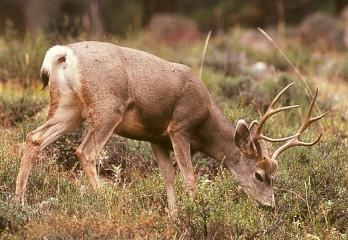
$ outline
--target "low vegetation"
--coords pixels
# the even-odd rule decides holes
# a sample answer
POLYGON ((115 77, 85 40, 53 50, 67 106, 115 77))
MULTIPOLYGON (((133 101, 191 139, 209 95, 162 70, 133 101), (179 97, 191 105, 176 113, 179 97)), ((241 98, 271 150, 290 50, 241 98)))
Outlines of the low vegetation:
MULTIPOLYGON (((312 126, 303 138, 310 141, 323 132, 322 140, 315 146, 310 148, 296 147, 284 153, 279 162, 279 169, 276 182, 276 209, 270 209, 259 206, 239 188, 233 176, 213 160, 198 153, 193 159, 198 184, 196 198, 192 201, 188 197, 179 174, 176 183, 179 206, 176 219, 168 217, 164 185, 148 144, 113 136, 99 156, 99 170, 102 187, 100 193, 93 193, 78 165, 74 152, 83 137, 87 127, 83 126, 43 151, 30 176, 26 206, 19 206, 12 201, 23 145, 26 135, 44 122, 49 98, 47 90, 40 91, 39 70, 45 52, 49 46, 55 43, 53 39, 42 37, 37 39, 5 37, 0 40, 0 238, 9 239, 193 239, 346 239, 348 235, 348 150, 347 55, 336 53, 316 51, 313 45, 311 49, 300 46, 295 38, 283 40, 278 43, 300 71, 309 86, 307 91, 300 77, 275 49, 260 51, 249 48, 238 41, 243 29, 234 29, 225 36, 212 38, 208 46, 202 78, 214 98, 234 125, 242 118, 249 122, 260 117, 275 94, 289 82, 297 82, 279 104, 300 104, 301 108, 271 119, 266 128, 267 134, 276 137, 289 135, 296 131, 308 108, 310 94, 318 85, 319 93, 317 113, 329 110, 329 114, 318 124, 312 126)), ((145 32, 122 39, 111 38, 106 41, 144 50, 169 60, 187 64, 198 73, 204 42, 201 41, 177 48, 170 48, 156 44, 145 32)))

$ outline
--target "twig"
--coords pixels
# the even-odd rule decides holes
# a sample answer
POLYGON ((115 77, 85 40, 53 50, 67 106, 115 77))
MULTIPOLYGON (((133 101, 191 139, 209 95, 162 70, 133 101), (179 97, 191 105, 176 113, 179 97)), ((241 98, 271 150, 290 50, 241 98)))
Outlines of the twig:
MULTIPOLYGON (((313 95, 310 89, 305 76, 301 74, 299 70, 293 63, 290 59, 279 46, 278 44, 274 42, 272 38, 262 29, 261 28, 257 28, 274 46, 280 53, 290 65, 294 70, 297 75, 299 76, 305 87, 305 90, 308 97, 311 101, 313 95)), ((321 115, 321 112, 316 102, 315 103, 315 107, 317 111, 318 114, 321 115)), ((320 121, 319 123, 321 126, 322 128, 322 124, 320 121)))
POLYGON ((308 181, 309 185, 308 187, 306 182, 304 182, 305 186, 305 191, 306 203, 308 210, 308 214, 311 222, 313 222, 312 214, 311 213, 312 211, 310 206, 309 203, 308 193, 310 185, 310 175, 308 181))
POLYGON ((284 52, 279 46, 279 45, 274 42, 273 40, 263 29, 259 28, 257 29, 268 39, 281 54, 286 60, 294 70, 296 73, 300 78, 305 86, 307 94, 309 98, 312 98, 312 94, 309 88, 306 78, 302 75, 298 69, 284 52))
POLYGON ((208 35, 207 35, 203 51, 202 56, 201 62, 200 65, 200 70, 199 74, 200 80, 202 76, 203 66, 204 61, 207 48, 208 43, 211 35, 212 31, 209 31, 208 35))

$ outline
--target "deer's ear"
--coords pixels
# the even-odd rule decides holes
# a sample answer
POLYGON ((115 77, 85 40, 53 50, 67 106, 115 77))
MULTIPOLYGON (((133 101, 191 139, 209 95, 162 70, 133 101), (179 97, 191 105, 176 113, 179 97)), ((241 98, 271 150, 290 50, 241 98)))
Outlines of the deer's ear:
POLYGON ((252 137, 248 128, 244 120, 239 120, 237 123, 236 131, 234 137, 235 144, 242 152, 243 153, 247 155, 254 155, 255 153, 254 147, 252 141, 252 137))

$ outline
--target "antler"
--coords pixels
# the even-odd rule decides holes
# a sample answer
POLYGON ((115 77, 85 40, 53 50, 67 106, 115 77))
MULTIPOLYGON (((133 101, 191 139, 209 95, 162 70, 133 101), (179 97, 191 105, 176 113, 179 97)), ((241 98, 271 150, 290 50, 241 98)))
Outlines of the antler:
POLYGON ((299 105, 295 105, 282 107, 276 109, 272 109, 278 100, 284 93, 287 89, 291 87, 294 83, 292 83, 288 85, 280 92, 278 94, 271 103, 263 117, 261 119, 259 125, 253 138, 254 143, 255 142, 259 139, 263 139, 270 142, 280 142, 288 140, 293 138, 299 135, 298 133, 295 135, 283 138, 276 139, 265 136, 261 133, 261 131, 267 119, 271 116, 277 113, 282 111, 287 110, 294 108, 299 107, 299 105))
POLYGON ((319 120, 325 116, 326 114, 327 116, 328 111, 321 115, 316 117, 311 117, 312 110, 318 94, 318 89, 317 87, 316 92, 314 98, 313 98, 308 111, 305 121, 298 131, 296 135, 289 141, 280 147, 273 153, 272 158, 272 159, 276 159, 281 153, 290 148, 294 146, 312 146, 316 144, 320 139, 322 135, 322 133, 321 132, 319 136, 315 141, 308 143, 300 141, 299 138, 304 131, 314 122, 319 120))

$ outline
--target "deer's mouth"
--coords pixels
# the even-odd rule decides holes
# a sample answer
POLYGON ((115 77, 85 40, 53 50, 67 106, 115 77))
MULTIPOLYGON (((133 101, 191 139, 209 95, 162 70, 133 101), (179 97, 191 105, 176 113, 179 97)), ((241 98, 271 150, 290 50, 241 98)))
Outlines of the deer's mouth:
POLYGON ((275 208, 276 204, 275 203, 274 190, 272 185, 270 181, 260 181, 256 178, 254 174, 246 174, 242 172, 234 172, 236 176, 238 184, 240 185, 245 193, 260 204, 268 207, 275 208))
POLYGON ((264 187, 258 188, 250 188, 250 186, 245 186, 245 187, 241 185, 245 193, 248 195, 260 204, 267 207, 275 208, 276 204, 275 203, 275 199, 273 189, 272 187, 262 188, 264 187))

